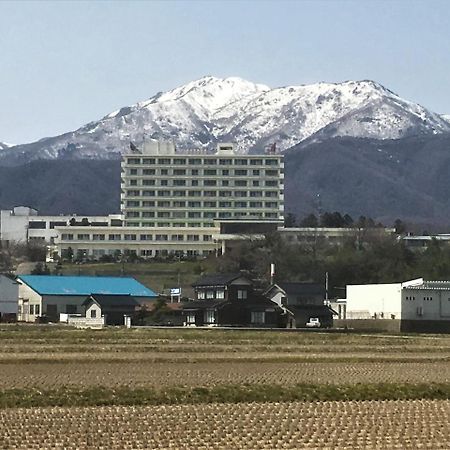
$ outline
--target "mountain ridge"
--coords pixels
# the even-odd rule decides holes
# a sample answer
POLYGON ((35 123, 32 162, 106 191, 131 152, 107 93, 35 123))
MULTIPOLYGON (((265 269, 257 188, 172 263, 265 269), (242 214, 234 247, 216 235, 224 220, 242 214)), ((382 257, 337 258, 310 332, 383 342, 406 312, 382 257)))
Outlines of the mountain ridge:
POLYGON ((19 165, 38 159, 117 159, 133 140, 138 146, 146 139, 158 139, 173 140, 180 149, 199 148, 212 150, 215 144, 220 141, 236 142, 240 152, 260 152, 271 143, 276 142, 279 149, 283 151, 315 135, 319 138, 342 136, 367 137, 379 139, 389 139, 422 134, 436 134, 450 132, 450 122, 445 118, 415 103, 403 99, 387 88, 372 80, 350 81, 339 83, 320 82, 315 84, 274 88, 248 81, 238 77, 220 78, 208 76, 190 82, 166 92, 160 92, 148 99, 129 106, 125 106, 79 128, 58 136, 43 138, 36 142, 0 149, 0 165, 19 165))

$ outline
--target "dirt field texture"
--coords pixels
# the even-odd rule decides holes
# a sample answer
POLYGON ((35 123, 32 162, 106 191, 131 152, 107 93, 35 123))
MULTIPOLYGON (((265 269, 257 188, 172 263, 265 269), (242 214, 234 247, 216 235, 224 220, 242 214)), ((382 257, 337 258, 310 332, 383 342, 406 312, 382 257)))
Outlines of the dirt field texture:
POLYGON ((66 329, 54 326, 11 326, 0 327, 0 448, 262 448, 450 448, 450 432, 447 426, 450 414, 450 337, 435 335, 367 335, 344 333, 174 329, 109 329, 97 331, 66 329))

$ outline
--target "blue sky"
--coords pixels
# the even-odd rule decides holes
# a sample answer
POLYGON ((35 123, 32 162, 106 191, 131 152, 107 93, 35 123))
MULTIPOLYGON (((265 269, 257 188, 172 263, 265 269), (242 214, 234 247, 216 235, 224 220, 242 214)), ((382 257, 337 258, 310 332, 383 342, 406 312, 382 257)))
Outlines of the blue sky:
POLYGON ((450 113, 450 0, 408 0, 248 1, 142 1, 10 2, 2 0, 0 6, 0 141, 23 143, 73 130, 118 108, 150 97, 154 94, 206 75, 222 77, 237 76, 273 86, 356 79, 374 79, 406 98, 440 113, 450 113))

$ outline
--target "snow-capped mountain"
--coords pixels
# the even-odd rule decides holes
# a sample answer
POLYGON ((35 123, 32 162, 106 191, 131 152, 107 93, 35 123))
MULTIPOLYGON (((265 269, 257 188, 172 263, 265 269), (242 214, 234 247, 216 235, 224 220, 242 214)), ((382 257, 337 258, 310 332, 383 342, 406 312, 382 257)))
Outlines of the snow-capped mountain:
POLYGON ((0 150, 3 150, 14 146, 15 145, 3 142, 0 142, 0 150))
POLYGON ((321 83, 272 89, 265 85, 257 84, 235 77, 222 79, 208 76, 163 93, 159 93, 147 100, 112 112, 98 121, 90 123, 75 131, 51 138, 45 138, 31 144, 15 146, 0 152, 0 164, 18 164, 35 159, 78 158, 104 159, 118 157, 129 145, 130 140, 139 146, 145 139, 172 139, 180 149, 197 148, 213 148, 218 141, 236 142, 242 152, 259 152, 270 143, 276 142, 279 149, 284 150, 312 136, 324 137, 339 136, 371 137, 381 139, 399 138, 412 135, 450 132, 450 123, 441 116, 402 98, 374 81, 350 81, 342 83, 321 83))
POLYGON ((450 123, 450 114, 442 114, 441 117, 445 120, 450 123))

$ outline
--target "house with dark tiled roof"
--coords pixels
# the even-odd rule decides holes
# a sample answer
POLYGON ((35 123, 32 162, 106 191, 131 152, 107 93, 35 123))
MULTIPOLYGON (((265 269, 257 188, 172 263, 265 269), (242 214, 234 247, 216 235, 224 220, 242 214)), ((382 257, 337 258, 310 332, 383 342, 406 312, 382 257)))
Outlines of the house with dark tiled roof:
POLYGON ((280 326, 282 310, 270 300, 254 289, 253 282, 247 277, 239 273, 231 274, 213 274, 205 275, 193 284, 195 295, 195 301, 186 302, 183 306, 184 325, 189 326, 269 327, 276 327, 280 326))
POLYGON ((288 326, 294 328, 305 327, 311 318, 318 318, 322 327, 331 327, 333 322, 333 311, 325 302, 326 295, 325 288, 323 284, 305 282, 279 282, 269 287, 263 294, 273 302, 282 308, 286 313, 288 326))

